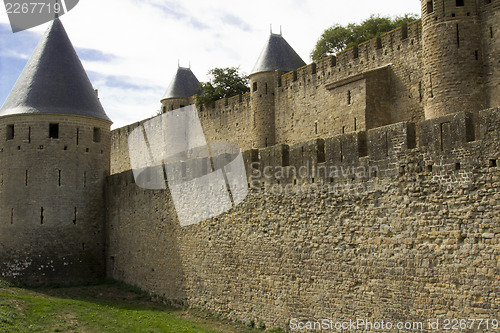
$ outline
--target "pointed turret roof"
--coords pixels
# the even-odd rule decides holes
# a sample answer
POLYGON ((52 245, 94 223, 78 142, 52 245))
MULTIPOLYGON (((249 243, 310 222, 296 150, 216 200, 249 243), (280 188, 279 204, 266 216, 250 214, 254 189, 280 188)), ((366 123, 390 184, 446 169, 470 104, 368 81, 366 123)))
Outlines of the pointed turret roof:
POLYGON ((175 75, 167 89, 162 99, 163 100, 171 98, 187 98, 194 95, 199 93, 199 81, 193 73, 190 68, 178 67, 177 71, 175 75))
POLYGON ((97 118, 110 121, 105 112, 65 30, 59 18, 55 18, 39 43, 13 88, 0 111, 0 116, 15 114, 24 114, 37 113, 78 115, 97 118))
POLYGON ((292 71, 298 68, 306 65, 305 63, 295 51, 282 36, 281 34, 275 34, 271 33, 269 38, 257 61, 251 73, 252 74, 269 71, 282 70, 287 72, 292 71))

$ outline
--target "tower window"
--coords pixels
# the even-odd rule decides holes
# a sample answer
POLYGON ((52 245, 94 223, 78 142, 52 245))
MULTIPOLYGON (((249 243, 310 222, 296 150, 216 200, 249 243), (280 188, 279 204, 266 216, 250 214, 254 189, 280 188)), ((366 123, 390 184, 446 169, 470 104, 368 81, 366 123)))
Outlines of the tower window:
POLYGON ((13 140, 14 138, 14 125, 7 125, 6 132, 6 140, 13 140))
POLYGON ((254 82, 253 85, 253 90, 254 92, 257 91, 258 85, 257 87, 257 82, 254 82))
POLYGON ((489 28, 490 32, 490 38, 493 38, 493 28, 491 27, 489 28))
POLYGON ((434 10, 433 1, 431 0, 432 1, 428 1, 427 4, 427 13, 429 14, 433 12, 434 10))
POLYGON ((59 138, 59 124, 53 123, 49 125, 49 138, 53 138, 55 139, 59 138))
POLYGON ((100 142, 101 140, 101 131, 100 129, 95 127, 93 131, 93 142, 100 142))
POLYGON ((459 7, 463 7, 464 5, 464 0, 456 0, 456 6, 459 7))
POLYGON ((351 95, 351 91, 349 90, 348 89, 347 96, 347 104, 350 105, 352 101, 351 95))

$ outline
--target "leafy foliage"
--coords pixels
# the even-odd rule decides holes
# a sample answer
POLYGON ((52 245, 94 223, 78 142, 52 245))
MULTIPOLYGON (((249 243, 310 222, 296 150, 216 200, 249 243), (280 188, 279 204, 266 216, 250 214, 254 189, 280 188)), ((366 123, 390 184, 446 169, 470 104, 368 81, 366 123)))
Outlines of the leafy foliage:
POLYGON ((393 18, 389 17, 382 17, 378 15, 373 15, 359 24, 351 23, 346 26, 335 24, 324 31, 310 55, 313 61, 317 61, 330 55, 335 54, 343 50, 360 44, 373 38, 378 37, 387 32, 414 21, 418 19, 417 14, 407 14, 393 18))
POLYGON ((236 96, 234 95, 243 94, 249 92, 249 80, 247 76, 239 72, 239 67, 229 67, 225 68, 215 68, 208 71, 209 82, 200 82, 200 88, 203 92, 202 94, 198 95, 196 104, 198 105, 207 103, 218 100, 222 98, 236 96))

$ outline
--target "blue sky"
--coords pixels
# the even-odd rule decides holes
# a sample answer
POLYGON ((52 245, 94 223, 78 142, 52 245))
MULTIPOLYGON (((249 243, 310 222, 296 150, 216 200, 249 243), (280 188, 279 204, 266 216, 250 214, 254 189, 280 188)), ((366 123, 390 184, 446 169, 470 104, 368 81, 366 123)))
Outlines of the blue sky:
MULTIPOLYGON (((323 31, 334 23, 344 24, 361 21, 372 14, 399 15, 406 13, 420 13, 420 0, 414 0, 359 0, 355 2, 346 2, 311 0, 305 1, 291 0, 267 1, 263 0, 243 1, 233 0, 191 1, 151 0, 81 0, 75 9, 60 17, 94 87, 99 90, 99 97, 108 115, 114 122, 113 129, 153 116, 160 107, 160 101, 179 63, 186 68, 191 62, 191 68, 200 81, 207 81, 206 72, 213 67, 239 66, 244 73, 250 72, 269 34, 271 23, 276 34, 282 25, 283 35, 306 63, 310 62, 309 54, 323 31)), ((7 15, 3 9, 0 13, 0 105, 3 103, 46 28, 48 24, 13 34, 10 28, 7 15)))

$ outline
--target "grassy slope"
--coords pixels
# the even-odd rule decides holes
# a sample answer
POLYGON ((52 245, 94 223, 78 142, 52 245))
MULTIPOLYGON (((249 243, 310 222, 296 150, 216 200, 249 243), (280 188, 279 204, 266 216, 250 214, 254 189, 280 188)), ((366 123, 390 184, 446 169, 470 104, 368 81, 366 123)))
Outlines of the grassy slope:
POLYGON ((263 332, 262 330, 252 329, 220 322, 208 317, 194 316, 191 312, 178 310, 167 306, 150 302, 147 296, 138 293, 117 284, 102 284, 104 285, 64 288, 22 289, 0 285, 0 332, 120 332, 241 332, 263 332))

